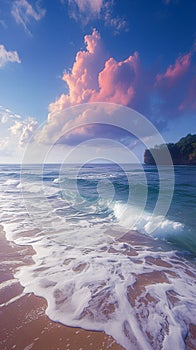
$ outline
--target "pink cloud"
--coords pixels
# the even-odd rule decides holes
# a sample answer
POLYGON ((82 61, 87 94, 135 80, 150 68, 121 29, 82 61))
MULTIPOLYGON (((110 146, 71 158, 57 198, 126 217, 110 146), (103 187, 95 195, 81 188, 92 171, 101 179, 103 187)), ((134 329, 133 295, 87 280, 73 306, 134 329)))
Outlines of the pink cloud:
POLYGON ((98 76, 99 72, 103 70, 106 61, 108 57, 104 49, 101 38, 99 33, 94 29, 91 35, 86 35, 84 39, 86 46, 86 51, 80 51, 77 53, 75 61, 72 68, 70 72, 65 72, 62 78, 66 83, 69 90, 69 94, 62 94, 58 100, 50 105, 49 108, 50 112, 59 111, 69 106, 81 103, 88 102, 93 91, 98 89, 98 76))
POLYGON ((191 60, 192 53, 190 52, 182 56, 178 57, 173 65, 171 65, 166 69, 165 73, 161 74, 157 74, 156 81, 158 86, 159 85, 164 84, 168 86, 171 86, 175 84, 181 78, 182 78, 189 69, 190 68, 191 60))
POLYGON ((171 118, 176 117, 181 113, 188 112, 196 108, 195 100, 196 92, 196 86, 193 78, 195 69, 194 66, 194 59, 195 45, 193 48, 187 53, 182 56, 178 57, 173 65, 169 65, 165 72, 161 74, 157 74, 155 84, 155 90, 161 102, 159 104, 159 114, 161 113, 165 119, 169 117, 171 118))
POLYGON ((139 62, 138 55, 136 52, 134 55, 129 57, 125 60, 120 62, 117 62, 112 58, 106 61, 104 69, 100 72, 98 76, 99 90, 91 93, 90 102, 99 101, 104 101, 116 103, 124 105, 130 105, 134 98, 138 71, 139 69, 139 62))
POLYGON ((76 104, 88 102, 111 102, 126 105, 134 104, 134 100, 138 86, 138 80, 140 69, 140 64, 138 54, 136 53, 122 61, 118 62, 113 58, 109 58, 104 49, 101 38, 99 33, 94 29, 91 35, 86 35, 84 39, 86 46, 86 50, 78 52, 72 68, 69 72, 65 72, 62 78, 66 83, 69 90, 69 94, 62 94, 55 102, 50 104, 49 108, 50 112, 58 112, 65 108, 76 104))
MULTIPOLYGON (((128 106, 135 109, 149 118, 157 125, 161 128, 165 127, 170 118, 174 118, 185 112, 190 111, 196 108, 195 102, 196 80, 193 78, 195 70, 194 65, 194 48, 187 53, 177 58, 174 63, 169 65, 163 73, 158 72, 157 64, 148 71, 142 64, 137 51, 124 60, 118 61, 108 55, 104 48, 100 34, 94 29, 91 35, 85 35, 84 40, 86 46, 85 50, 79 51, 76 55, 75 61, 70 70, 65 72, 62 78, 68 87, 68 92, 63 94, 54 102, 50 104, 48 118, 51 128, 49 128, 51 134, 59 122, 59 112, 63 112, 66 108, 79 104, 91 102, 108 102, 128 106)), ((65 121, 62 117, 61 124, 62 128, 65 121)))

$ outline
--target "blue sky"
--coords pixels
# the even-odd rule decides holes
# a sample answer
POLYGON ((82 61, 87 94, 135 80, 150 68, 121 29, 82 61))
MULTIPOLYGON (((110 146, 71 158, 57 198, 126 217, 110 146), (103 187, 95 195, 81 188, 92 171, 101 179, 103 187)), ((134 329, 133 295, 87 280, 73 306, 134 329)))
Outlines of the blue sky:
MULTIPOLYGON (((50 136, 59 128, 57 114, 62 114, 65 109, 78 104, 98 102, 115 103, 132 108, 141 113, 155 125, 166 141, 176 141, 188 132, 195 133, 196 129, 195 115, 196 107, 196 26, 195 22, 196 4, 195 0, 88 0, 42 0, 38 1, 22 0, 0 0, 0 118, 1 122, 0 137, 0 162, 19 161, 28 142, 32 141, 32 135, 40 128, 42 123, 47 121, 49 127, 42 131, 39 140, 44 141, 49 138, 45 131, 50 129, 50 136)), ((95 128, 91 134, 92 138, 96 136, 100 132, 95 128)), ((82 134, 88 135, 90 129, 82 134)))

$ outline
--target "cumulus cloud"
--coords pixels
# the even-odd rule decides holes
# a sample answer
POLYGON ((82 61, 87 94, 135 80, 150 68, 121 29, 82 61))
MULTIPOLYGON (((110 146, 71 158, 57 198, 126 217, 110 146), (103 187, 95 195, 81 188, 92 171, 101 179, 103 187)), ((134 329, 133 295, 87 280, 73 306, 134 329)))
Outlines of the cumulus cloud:
POLYGON ((148 140, 149 143, 152 138, 155 142, 156 134, 155 129, 149 121, 133 110, 123 106, 111 103, 90 103, 77 105, 70 108, 66 108, 51 115, 47 123, 37 131, 35 138, 35 142, 51 146, 52 144, 54 148, 64 145, 70 147, 74 147, 82 143, 88 145, 89 140, 94 140, 94 146, 96 149, 96 143, 102 138, 103 148, 105 147, 105 142, 112 152, 114 144, 122 144, 130 149, 136 146, 140 140, 148 140), (114 141, 113 146, 110 143, 114 141))
POLYGON ((94 29, 91 35, 86 35, 84 39, 86 45, 86 49, 77 53, 74 63, 70 70, 65 72, 62 77, 68 88, 68 93, 62 95, 54 102, 50 104, 49 109, 48 122, 40 133, 38 139, 46 143, 55 142, 58 138, 60 143, 72 145, 79 141, 91 138, 97 135, 108 133, 115 135, 119 134, 122 140, 122 134, 116 133, 115 130, 107 129, 100 125, 96 125, 92 126, 94 116, 98 116, 91 111, 91 117, 86 118, 85 115, 75 118, 76 123, 72 123, 72 113, 70 109, 68 115, 65 110, 72 106, 86 103, 101 102, 113 103, 130 107, 137 110, 148 118, 161 130, 166 127, 170 119, 179 117, 183 114, 196 109, 195 96, 196 87, 194 55, 195 53, 195 46, 188 52, 176 58, 175 62, 168 65, 162 73, 157 65, 153 67, 148 71, 143 65, 137 51, 123 60, 118 61, 108 55, 105 51, 100 34, 94 29), (61 138, 62 133, 71 127, 75 128, 74 131, 61 138), (78 123, 85 121, 86 126, 76 129, 78 123))
POLYGON ((20 59, 19 58, 18 53, 15 51, 7 51, 5 47, 3 46, 5 45, 0 45, 0 68, 4 67, 8 62, 15 63, 13 62, 17 63, 21 63, 20 59))
POLYGON ((22 159, 24 148, 27 144, 33 142, 34 139, 33 136, 38 126, 38 122, 33 118, 22 119, 23 117, 7 108, 0 106, 0 152, 1 160, 7 162, 11 162, 10 161, 14 162, 19 161, 22 159))
POLYGON ((51 103, 49 107, 50 113, 59 112, 65 108, 76 104, 88 102, 112 102, 130 106, 135 106, 136 100, 136 96, 138 92, 141 76, 140 60, 137 52, 123 61, 117 62, 113 57, 109 58, 104 49, 101 38, 99 33, 94 29, 91 35, 86 35, 84 40, 86 45, 86 51, 78 51, 73 67, 69 72, 65 72, 62 78, 68 86, 69 90, 69 94, 63 94, 53 103, 51 103))
POLYGON ((134 52, 134 55, 129 57, 123 61, 118 62, 113 58, 108 59, 105 63, 104 69, 98 74, 98 80, 99 90, 91 92, 90 101, 104 101, 118 103, 124 105, 129 105, 133 102, 136 91, 135 91, 138 74, 139 66, 139 61, 138 54, 134 52))
POLYGON ((29 28, 29 23, 31 19, 37 21, 41 20, 44 16, 46 11, 42 8, 39 6, 39 2, 37 0, 35 4, 36 9, 34 9, 30 3, 26 0, 17 0, 13 2, 13 3, 11 12, 17 24, 21 24, 24 28, 27 33, 31 35, 31 32, 29 28))
POLYGON ((25 120, 19 121, 15 121, 13 125, 10 128, 12 135, 17 136, 18 142, 20 146, 22 146, 27 143, 33 141, 33 137, 35 132, 38 127, 38 123, 36 119, 30 117, 25 120))
POLYGON ((51 103, 49 109, 52 114, 55 110, 57 112, 67 107, 80 103, 89 101, 93 91, 96 91, 99 87, 98 80, 98 76, 99 72, 103 70, 106 61, 108 56, 104 49, 102 41, 99 33, 94 29, 91 35, 86 35, 84 39, 86 46, 86 51, 78 51, 73 67, 69 72, 65 72, 62 78, 68 86, 69 90, 69 94, 62 94, 59 99, 53 103, 51 103))

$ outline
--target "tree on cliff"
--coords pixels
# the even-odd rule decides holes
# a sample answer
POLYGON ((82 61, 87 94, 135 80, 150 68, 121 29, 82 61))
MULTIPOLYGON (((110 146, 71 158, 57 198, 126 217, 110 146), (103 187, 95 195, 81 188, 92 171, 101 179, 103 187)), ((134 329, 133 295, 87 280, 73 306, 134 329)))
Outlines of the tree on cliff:
MULTIPOLYGON (((174 164, 179 165, 196 165, 196 134, 193 135, 189 134, 187 136, 182 138, 176 143, 171 143, 167 144, 168 149, 170 153, 174 164)), ((155 157, 159 164, 166 164, 164 156, 166 145, 163 144, 150 149, 146 149, 144 155, 144 162, 145 164, 154 165, 155 163, 155 157)))

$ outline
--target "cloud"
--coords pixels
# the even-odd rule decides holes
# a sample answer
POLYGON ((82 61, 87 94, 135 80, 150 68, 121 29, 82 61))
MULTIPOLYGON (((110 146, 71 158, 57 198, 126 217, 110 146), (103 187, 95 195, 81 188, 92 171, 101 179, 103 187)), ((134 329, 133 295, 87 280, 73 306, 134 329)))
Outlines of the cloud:
POLYGON ((195 81, 194 76, 195 66, 193 58, 195 51, 195 46, 187 53, 176 58, 175 62, 169 65, 163 73, 158 72, 158 66, 154 67, 150 70, 145 69, 141 62, 137 51, 122 61, 116 61, 113 57, 109 57, 106 53, 99 33, 94 29, 91 35, 86 35, 84 39, 86 46, 86 50, 77 53, 73 66, 69 71, 64 73, 62 78, 68 86, 68 93, 62 95, 54 102, 49 105, 49 116, 66 108, 77 104, 89 102, 110 102, 120 104, 134 108, 148 116, 157 124, 170 117, 175 117, 189 106, 195 106, 194 101, 195 81))
POLYGON ((192 53, 190 52, 186 54, 177 58, 174 64, 169 66, 163 74, 158 74, 156 78, 158 87, 159 86, 171 87, 174 85, 184 76, 189 69, 190 68, 191 60, 192 53))
MULTIPOLYGON (((105 104, 93 103, 87 104, 82 104, 68 108, 63 108, 61 111, 52 113, 49 116, 48 121, 38 132, 35 141, 48 144, 61 144, 74 145, 78 143, 92 138, 97 137, 112 135, 111 127, 107 127, 107 133, 102 124, 106 124, 108 120, 115 119, 118 112, 119 107, 117 105, 104 103, 105 104)), ((120 134, 122 137, 122 130, 120 134)))
POLYGON ((35 132, 38 127, 38 123, 36 119, 30 117, 22 121, 15 121, 14 125, 11 126, 10 129, 12 135, 17 136, 18 142, 20 146, 26 145, 25 144, 33 141, 33 136, 35 132))
MULTIPOLYGON (((75 146, 82 142, 84 142, 88 140, 92 140, 100 138, 103 138, 107 140, 115 140, 123 143, 124 145, 129 146, 133 141, 133 136, 127 131, 117 127, 113 126, 107 124, 107 115, 105 119, 105 124, 101 123, 93 123, 93 119, 91 124, 85 124, 85 127, 77 127, 77 126, 70 131, 63 134, 57 139, 56 144, 61 144, 71 146, 75 146)), ((76 118, 75 124, 76 126, 79 120, 77 120, 76 118)), ((66 125, 66 119, 65 117, 64 128, 66 125)))
POLYGON ((129 105, 133 102, 136 91, 135 90, 138 73, 139 67, 139 61, 138 54, 134 52, 134 55, 129 57, 123 61, 117 62, 114 58, 110 58, 105 62, 105 66, 103 70, 98 74, 98 79, 99 91, 93 91, 90 97, 90 101, 104 101, 116 103, 124 105, 129 105))
POLYGON ((114 15, 113 11, 114 5, 114 1, 98 0, 68 0, 69 10, 70 17, 77 21, 81 21, 85 26, 89 22, 95 19, 98 19, 103 21, 105 25, 110 27, 114 29, 114 34, 118 34, 122 30, 128 31, 128 25, 127 21, 119 16, 114 15))
POLYGON ((5 45, 0 45, 0 68, 4 67, 8 62, 15 63, 13 62, 18 63, 20 64, 21 62, 19 58, 18 53, 15 51, 7 51, 5 47, 3 46, 5 45))
POLYGON ((115 35, 119 34, 122 30, 127 31, 129 31, 129 26, 125 18, 122 18, 113 14, 114 1, 107 1, 104 3, 103 10, 103 16, 105 24, 105 25, 114 29, 114 33, 115 35))
POLYGON ((9 109, 5 108, 2 106, 0 106, 0 120, 2 124, 6 124, 11 121, 11 122, 18 119, 21 119, 21 116, 20 115, 13 112, 9 109))
POLYGON ((49 109, 52 114, 55 110, 57 112, 69 106, 89 101, 91 96, 93 92, 99 89, 98 78, 98 73, 104 69, 105 62, 109 55, 105 52, 101 38, 99 33, 94 29, 91 35, 86 35, 84 39, 86 46, 86 51, 80 51, 77 53, 75 61, 72 68, 69 72, 65 72, 62 78, 66 83, 69 89, 69 94, 62 94, 58 100, 50 104, 49 109))
POLYGON ((39 2, 37 0, 35 4, 36 10, 35 10, 27 0, 18 0, 14 1, 12 6, 12 10, 11 12, 17 24, 22 24, 26 32, 30 35, 31 35, 31 32, 28 26, 31 19, 37 21, 41 20, 44 16, 46 11, 42 8, 39 6, 39 2))
MULTIPOLYGON (((34 118, 29 117, 25 119, 20 115, 14 112, 7 108, 0 106, 0 154, 1 162, 17 162, 22 160, 24 151, 27 145, 32 144, 34 140, 34 136, 36 131, 38 127, 38 121, 34 118)), ((40 151, 40 147, 36 147, 38 148, 38 154, 40 151)))
POLYGON ((94 1, 88 0, 68 0, 69 5, 74 6, 74 5, 77 6, 79 12, 80 12, 84 14, 88 12, 92 15, 92 14, 97 17, 98 16, 100 15, 101 11, 101 10, 103 6, 104 1, 102 0, 92 0, 94 1))
POLYGON ((168 66, 164 73, 160 73, 156 75, 155 90, 160 99, 159 108, 159 113, 163 114, 165 118, 172 118, 176 117, 180 115, 180 113, 189 112, 195 109, 196 106, 195 101, 195 89, 196 85, 195 74, 194 75, 195 69, 194 57, 195 53, 195 45, 187 54, 181 55, 176 59, 175 63, 168 66))
MULTIPOLYGON (((137 52, 122 61, 118 62, 112 57, 108 58, 108 56, 105 52, 100 35, 95 29, 94 29, 91 35, 86 35, 84 40, 86 45, 86 50, 78 52, 72 68, 69 72, 65 72, 62 78, 66 83, 69 90, 69 94, 62 94, 55 102, 50 104, 49 109, 50 113, 58 112, 70 106, 87 102, 111 102, 134 107, 139 103, 137 94, 139 93, 139 89, 142 84, 143 80, 141 75, 142 69, 140 66, 140 60, 137 52)), ((147 91, 150 91, 149 86, 147 91)))
POLYGON ((88 22, 98 18, 100 19, 102 8, 103 10, 104 0, 93 0, 95 1, 87 0, 68 0, 68 5, 69 13, 70 17, 74 19, 76 22, 81 21, 83 25, 86 25, 88 22))
MULTIPOLYGON (((148 70, 144 67, 137 52, 122 60, 118 61, 108 55, 105 50, 100 34, 95 28, 91 35, 86 35, 84 39, 86 45, 86 49, 77 53, 74 64, 69 71, 64 72, 62 78, 68 87, 68 92, 61 95, 55 102, 51 103, 49 107, 48 122, 40 133, 38 139, 46 143, 55 142, 58 138, 60 143, 64 143, 70 145, 74 145, 79 141, 92 138, 97 135, 112 133, 117 136, 116 130, 106 129, 100 125, 92 126, 95 114, 91 113, 91 117, 85 117, 85 115, 75 118, 77 122, 72 123, 72 118, 68 115, 71 111, 69 107, 85 103, 102 102, 113 103, 130 107, 141 113, 151 120, 161 132, 168 124, 171 119, 180 117, 186 113, 187 118, 196 109, 195 96, 196 86, 194 53, 195 55, 195 46, 188 52, 183 55, 179 55, 174 62, 168 65, 163 72, 160 72, 158 64, 148 70), (74 131, 62 137, 62 133, 71 127, 75 128, 74 131), (88 125, 77 129, 77 124, 83 121, 88 125), (68 114, 66 111, 68 107, 68 114)), ((125 142, 129 142, 125 134, 125 142)), ((123 139, 122 132, 119 137, 123 139)))
POLYGON ((133 135, 136 135, 140 140, 147 137, 151 137, 155 129, 150 122, 132 109, 116 104, 104 102, 105 103, 90 103, 77 105, 70 108, 63 109, 50 115, 48 122, 38 129, 34 140, 38 143, 55 146, 57 145, 76 146, 82 142, 92 140, 96 141, 97 139, 102 138, 119 142, 128 147, 131 148, 137 144, 136 139, 133 135))

